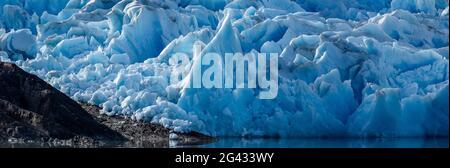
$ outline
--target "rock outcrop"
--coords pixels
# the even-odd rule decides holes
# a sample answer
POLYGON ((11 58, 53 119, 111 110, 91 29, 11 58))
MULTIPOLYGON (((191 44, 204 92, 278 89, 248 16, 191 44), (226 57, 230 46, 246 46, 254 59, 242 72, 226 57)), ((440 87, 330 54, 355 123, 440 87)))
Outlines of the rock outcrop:
POLYGON ((76 137, 85 137, 93 139, 124 140, 123 136, 98 122, 75 101, 36 76, 28 73, 24 71, 14 64, 0 62, 0 139, 16 138, 33 139, 44 139, 48 138, 69 139, 76 137))

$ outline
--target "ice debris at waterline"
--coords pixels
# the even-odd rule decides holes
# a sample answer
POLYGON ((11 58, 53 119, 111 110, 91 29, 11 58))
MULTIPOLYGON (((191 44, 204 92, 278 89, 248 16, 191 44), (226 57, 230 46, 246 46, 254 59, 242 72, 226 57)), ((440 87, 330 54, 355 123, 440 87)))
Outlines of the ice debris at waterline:
POLYGON ((37 75, 77 101, 100 105, 104 114, 129 116, 135 119, 161 124, 178 132, 195 131, 214 136, 240 136, 321 137, 344 136, 371 137, 448 136, 449 122, 448 86, 449 76, 449 29, 448 0, 381 0, 377 1, 361 0, 295 0, 261 0, 257 1, 235 0, 135 0, 1 0, 0 5, 0 61, 13 62, 29 72, 37 75), (256 97, 260 89, 204 89, 186 88, 181 84, 170 84, 169 77, 174 68, 167 63, 172 54, 182 52, 192 55, 192 46, 196 43, 202 44, 205 50, 217 52, 279 53, 279 86, 278 95, 275 99, 263 100, 256 97))

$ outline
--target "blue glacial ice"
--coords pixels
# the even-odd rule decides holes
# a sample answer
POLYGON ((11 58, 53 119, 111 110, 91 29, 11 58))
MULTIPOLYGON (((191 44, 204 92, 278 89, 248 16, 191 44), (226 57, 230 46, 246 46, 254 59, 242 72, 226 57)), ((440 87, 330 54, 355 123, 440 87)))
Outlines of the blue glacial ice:
POLYGON ((160 124, 177 132, 197 131, 208 135, 219 136, 327 137, 403 137, 448 136, 449 122, 449 88, 449 14, 448 0, 294 0, 260 0, 254 1, 236 0, 6 0, 0 0, 0 61, 13 62, 29 72, 38 76, 77 101, 98 105, 106 115, 122 115, 133 119, 160 124), (274 99, 266 100, 256 98, 261 89, 205 89, 187 88, 185 80, 171 85, 169 80, 171 73, 177 69, 168 63, 171 56, 179 52, 188 54, 194 67, 199 63, 192 57, 194 44, 200 44, 203 48, 202 52, 279 53, 279 85, 278 96, 274 99))

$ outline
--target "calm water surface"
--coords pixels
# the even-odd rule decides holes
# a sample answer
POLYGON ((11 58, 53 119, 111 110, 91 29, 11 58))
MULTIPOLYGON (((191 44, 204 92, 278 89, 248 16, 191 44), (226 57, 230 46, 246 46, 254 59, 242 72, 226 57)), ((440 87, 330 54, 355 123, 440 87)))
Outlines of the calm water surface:
POLYGON ((59 143, 55 144, 50 143, 18 142, 0 141, 0 148, 43 148, 66 147, 72 147, 79 148, 77 147, 98 148, 106 147, 133 148, 165 148, 169 147, 176 148, 192 147, 197 148, 449 148, 449 138, 435 138, 431 139, 415 138, 376 139, 304 139, 300 138, 292 139, 284 139, 262 138, 257 139, 227 138, 222 138, 214 142, 205 142, 199 145, 182 145, 172 140, 161 144, 157 143, 153 144, 139 143, 134 144, 118 143, 108 143, 103 145, 91 144, 84 146, 74 146, 71 144, 59 143))
POLYGON ((201 145, 193 146, 188 146, 191 147, 220 148, 449 148, 449 138, 435 138, 431 139, 415 138, 406 138, 384 139, 251 139, 229 138, 223 138, 215 142, 201 145))

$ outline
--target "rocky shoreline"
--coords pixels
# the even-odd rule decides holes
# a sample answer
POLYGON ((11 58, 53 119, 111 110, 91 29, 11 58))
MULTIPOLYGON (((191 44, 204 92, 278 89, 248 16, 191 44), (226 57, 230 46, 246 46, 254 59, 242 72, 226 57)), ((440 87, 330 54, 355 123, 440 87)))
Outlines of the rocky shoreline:
MULTIPOLYGON (((36 76, 28 73, 24 71, 14 64, 0 62, 0 106, 0 147, 170 147, 169 137, 173 137, 170 129, 167 129, 160 125, 135 121, 125 117, 119 116, 109 116, 100 114, 100 108, 92 105, 79 103, 67 96, 36 76)), ((215 141, 215 138, 196 133, 189 133, 185 134, 177 134, 176 138, 171 138, 179 145, 187 144, 185 145, 200 144, 215 141)))
POLYGON ((169 136, 174 133, 169 129, 165 128, 159 124, 147 123, 133 120, 129 118, 122 116, 108 116, 100 113, 100 109, 98 106, 82 103, 80 105, 100 123, 117 132, 118 132, 128 140, 124 143, 116 144, 114 145, 125 147, 171 147, 170 141, 176 143, 176 145, 185 146, 204 144, 213 142, 217 140, 216 138, 204 135, 196 132, 184 133, 176 133, 176 138, 169 136))

